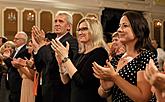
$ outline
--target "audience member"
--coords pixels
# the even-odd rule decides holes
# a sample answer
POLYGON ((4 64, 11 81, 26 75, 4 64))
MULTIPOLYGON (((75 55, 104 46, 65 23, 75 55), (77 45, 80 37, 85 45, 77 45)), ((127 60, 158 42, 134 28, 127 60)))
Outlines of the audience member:
POLYGON ((12 52, 13 54, 14 48, 15 50, 15 45, 13 41, 8 41, 4 43, 0 48, 0 53, 3 55, 6 50, 9 50, 11 54, 12 52))
POLYGON ((97 88, 99 87, 100 83, 98 79, 94 77, 92 67, 92 63, 95 61, 101 65, 105 65, 106 59, 108 59, 108 50, 106 50, 106 44, 103 39, 103 33, 101 24, 97 19, 91 18, 84 18, 78 23, 77 30, 78 37, 77 37, 79 44, 79 53, 74 64, 73 63, 68 55, 69 47, 71 45, 68 41, 66 48, 57 40, 53 40, 52 43, 52 47, 55 51, 56 55, 56 59, 58 59, 59 65, 60 67, 61 79, 65 85, 66 84, 71 81, 71 102, 104 102, 105 100, 98 95, 97 88))
POLYGON ((155 50, 151 44, 151 42, 149 36, 149 29, 148 24, 145 18, 140 14, 136 12, 132 11, 126 11, 128 12, 124 12, 120 20, 118 31, 120 40, 126 47, 126 52, 123 54, 115 56, 111 61, 107 61, 107 66, 103 67, 98 64, 95 61, 93 64, 93 68, 95 77, 99 78, 101 83, 100 87, 98 89, 99 94, 102 96, 106 96, 107 92, 112 95, 112 101, 115 102, 130 102, 134 101, 139 102, 148 102, 149 100, 155 102, 155 97, 151 98, 152 94, 151 89, 151 85, 145 80, 144 75, 144 71, 140 70, 145 70, 146 66, 149 62, 150 58, 154 59, 154 63, 158 64, 156 56, 153 51, 155 50))
MULTIPOLYGON (((33 66, 34 62, 32 57, 29 61, 28 59, 16 58, 18 59, 14 58, 12 62, 11 62, 14 67, 18 69, 19 73, 23 80, 22 79, 21 94, 20 102, 35 102, 35 96, 33 94, 33 87, 34 71, 35 73, 33 66)), ((28 53, 31 54, 32 54, 33 49, 32 47, 32 43, 30 40, 27 45, 28 49, 28 53)))
POLYGON ((118 32, 114 32, 112 35, 112 43, 110 49, 110 56, 111 58, 110 59, 117 55, 121 54, 125 52, 125 47, 120 41, 119 35, 118 32))
POLYGON ((10 91, 9 100, 11 102, 20 102, 20 98, 21 90, 22 79, 17 69, 13 67, 13 64, 12 66, 11 62, 13 59, 14 58, 21 58, 25 59, 25 57, 28 58, 30 58, 30 54, 29 54, 27 49, 26 46, 27 41, 28 37, 26 33, 24 32, 17 32, 17 33, 14 38, 15 47, 16 47, 14 51, 13 52, 12 54, 9 50, 6 50, 3 55, 4 57, 4 61, 6 65, 8 68, 8 79, 10 91))
POLYGON ((3 61, 3 55, 6 50, 8 50, 12 53, 15 48, 15 46, 14 42, 10 41, 8 41, 4 43, 0 48, 0 58, 2 62, 1 61, 0 67, 2 76, 1 81, 1 82, 0 86, 1 84, 0 89, 0 102, 9 102, 8 95, 9 97, 9 85, 7 79, 7 67, 3 61))
POLYGON ((154 48, 156 49, 157 53, 157 57, 159 65, 159 69, 162 70, 163 70, 163 65, 165 61, 165 52, 159 45, 155 39, 152 39, 151 41, 154 48))
MULTIPOLYGON (((3 61, 3 59, 0 59, 0 87, 1 85, 1 80, 3 76, 4 73, 5 75, 4 70, 6 73, 3 61)), ((0 37, 0 48, 7 40, 7 38, 5 37, 0 37)))
POLYGON ((157 102, 164 102, 165 100, 165 76, 164 72, 162 72, 158 71, 158 69, 155 65, 153 60, 151 58, 150 61, 145 70, 145 76, 147 77, 145 77, 148 82, 154 87, 152 88, 155 93, 157 98, 157 102))
MULTIPOLYGON (((63 84, 60 77, 59 67, 56 59, 54 55, 54 52, 51 47, 51 44, 47 44, 43 35, 45 36, 45 35, 44 31, 40 30, 38 27, 34 26, 32 29, 32 39, 34 46, 35 44, 35 50, 34 48, 35 53, 34 58, 35 64, 37 71, 42 73, 42 101, 45 102, 69 102, 70 96, 70 83, 69 83, 66 85, 63 84)), ((61 11, 56 14, 55 18, 54 31, 56 35, 56 39, 57 39, 64 44, 64 46, 66 45, 66 41, 70 43, 69 56, 73 62, 74 57, 77 53, 78 51, 78 47, 77 40, 73 38, 73 37, 69 32, 72 26, 72 19, 71 15, 67 12, 63 12, 61 11)))
POLYGON ((0 47, 6 42, 8 41, 6 37, 0 37, 0 47))

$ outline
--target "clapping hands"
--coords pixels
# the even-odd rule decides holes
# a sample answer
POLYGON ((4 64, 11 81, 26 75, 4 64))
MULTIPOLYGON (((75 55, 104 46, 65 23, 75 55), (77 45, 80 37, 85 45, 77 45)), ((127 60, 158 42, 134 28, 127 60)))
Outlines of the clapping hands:
POLYGON ((16 58, 18 59, 14 58, 12 62, 11 60, 11 62, 14 67, 19 69, 20 68, 26 66, 26 60, 25 60, 21 58, 16 58))
POLYGON ((59 62, 63 60, 64 58, 68 57, 69 45, 68 41, 67 43, 66 41, 66 47, 64 47, 60 41, 56 40, 53 39, 51 42, 52 46, 51 44, 52 49, 55 51, 55 56, 58 61, 59 62))
POLYGON ((117 73, 117 71, 116 73, 113 67, 109 61, 107 59, 106 63, 107 65, 103 67, 99 65, 95 62, 93 62, 93 66, 94 76, 97 78, 104 80, 112 80, 113 78, 117 73))
POLYGON ((34 26, 32 28, 32 42, 34 46, 34 51, 36 51, 42 46, 46 44, 45 37, 45 32, 44 31, 39 29, 39 27, 35 26, 34 26))
POLYGON ((146 66, 145 75, 146 80, 157 89, 161 91, 163 91, 164 90, 165 92, 165 74, 162 73, 158 71, 158 70, 154 63, 153 59, 150 59, 149 64, 146 66))

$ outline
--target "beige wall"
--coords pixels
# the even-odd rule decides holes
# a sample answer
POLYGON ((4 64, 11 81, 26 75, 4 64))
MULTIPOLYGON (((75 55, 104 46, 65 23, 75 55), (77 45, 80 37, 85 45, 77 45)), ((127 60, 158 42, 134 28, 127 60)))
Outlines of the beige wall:
MULTIPOLYGON (((145 1, 139 0, 115 0, 85 0, 85 3, 84 0, 71 0, 73 1, 67 0, 54 0, 50 2, 49 0, 45 0, 45 2, 35 2, 24 0, 3 0, 1 1, 0 2, 0 35, 4 33, 3 16, 3 10, 7 7, 16 8, 19 14, 18 13, 19 18, 18 27, 18 31, 22 30, 22 26, 21 13, 23 9, 31 9, 35 10, 37 16, 36 19, 36 25, 40 26, 40 22, 39 13, 43 10, 47 10, 52 12, 53 14, 53 15, 59 10, 65 10, 69 11, 73 16, 74 13, 78 13, 84 16, 85 16, 88 14, 94 14, 98 15, 99 20, 101 15, 103 8, 106 7, 121 9, 135 10, 144 11, 150 27, 151 31, 151 37, 154 37, 154 28, 153 23, 155 19, 160 21, 163 24, 165 22, 165 6, 164 0, 143 0, 145 1)), ((163 38, 165 38, 165 34, 163 30, 163 25, 160 28, 161 32, 160 33, 161 46, 165 45, 165 42, 163 38)))
MULTIPOLYGON (((69 12, 73 15, 75 13, 81 14, 83 17, 89 14, 93 14, 98 16, 98 18, 99 18, 101 14, 100 13, 100 8, 96 9, 89 9, 83 10, 85 9, 81 9, 75 10, 77 9, 70 9, 70 10, 63 8, 59 8, 53 7, 46 5, 42 5, 44 6, 40 5, 40 6, 35 4, 36 5, 32 4, 27 4, 11 3, 1 3, 0 1, 0 15, 3 15, 1 16, 0 17, 0 35, 1 37, 4 33, 4 21, 3 23, 4 10, 7 8, 12 8, 16 9, 16 10, 18 13, 18 27, 17 31, 22 31, 23 29, 23 17, 22 17, 24 9, 25 10, 33 10, 35 13, 36 17, 35 21, 35 25, 40 26, 40 13, 43 11, 47 11, 51 12, 53 16, 52 21, 53 23, 54 17, 54 16, 58 10, 59 11, 62 10, 62 11, 64 10, 69 12), (41 7, 43 8, 40 8, 41 7)), ((52 26, 53 28, 53 24, 52 22, 52 26)))

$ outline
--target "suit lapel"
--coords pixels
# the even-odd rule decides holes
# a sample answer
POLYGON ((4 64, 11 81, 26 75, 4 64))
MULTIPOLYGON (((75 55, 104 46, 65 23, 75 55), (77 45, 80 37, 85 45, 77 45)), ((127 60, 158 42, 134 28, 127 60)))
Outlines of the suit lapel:
POLYGON ((63 36, 59 41, 62 43, 63 43, 67 40, 70 35, 69 31, 68 33, 63 36))
POLYGON ((16 59, 18 57, 20 53, 26 49, 26 45, 24 45, 18 52, 15 57, 16 59))

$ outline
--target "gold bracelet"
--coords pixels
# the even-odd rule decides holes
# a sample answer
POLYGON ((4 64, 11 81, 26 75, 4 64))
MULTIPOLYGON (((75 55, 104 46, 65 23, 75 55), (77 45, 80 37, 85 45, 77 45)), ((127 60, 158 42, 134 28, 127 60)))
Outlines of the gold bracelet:
POLYGON ((63 58, 62 63, 64 63, 68 61, 69 57, 64 57, 64 60, 63 58))

